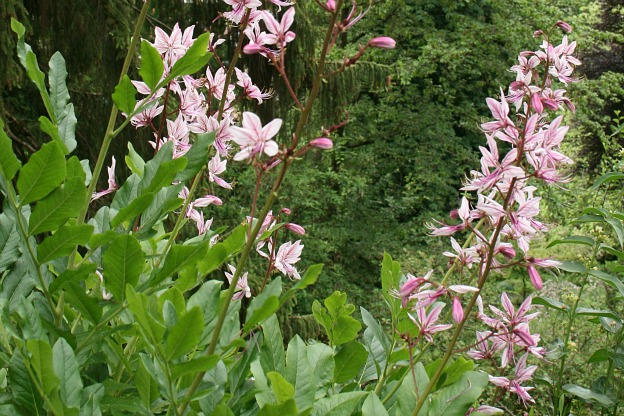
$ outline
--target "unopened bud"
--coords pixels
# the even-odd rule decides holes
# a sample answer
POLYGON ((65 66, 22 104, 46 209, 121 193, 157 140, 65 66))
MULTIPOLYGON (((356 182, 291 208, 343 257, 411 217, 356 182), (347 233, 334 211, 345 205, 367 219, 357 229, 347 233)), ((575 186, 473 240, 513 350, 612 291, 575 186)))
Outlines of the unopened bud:
POLYGON ((458 297, 454 297, 453 299, 452 308, 452 317, 455 322, 459 324, 464 318, 464 312, 460 301, 458 297))
POLYGON ((553 111, 557 111, 559 108, 557 103, 554 99, 548 98, 543 98, 542 101, 543 105, 547 108, 553 111))
POLYGON ((291 223, 287 223, 285 226, 286 228, 296 234, 301 235, 305 235, 305 229, 301 226, 297 224, 291 223))
POLYGON ((541 30, 538 30, 534 32, 533 35, 534 38, 537 38, 543 35, 545 33, 541 30))
POLYGON ((537 290, 541 290, 543 286, 543 283, 540 275, 536 268, 534 266, 528 265, 527 269, 531 282, 533 285, 537 290))
POLYGON ((291 209, 286 207, 285 207, 281 209, 281 213, 284 213, 286 215, 291 215, 291 209))
POLYGON ((568 33, 572 32, 572 28, 571 25, 563 21, 559 20, 556 24, 556 26, 560 28, 567 33, 568 33))
POLYGON ((327 138, 318 138, 311 141, 310 140, 310 145, 317 148, 325 150, 329 150, 333 148, 333 143, 331 139, 327 138))
POLYGON ((377 37, 372 39, 368 42, 368 46, 385 49, 394 49, 396 46, 396 41, 393 39, 389 37, 377 37))
POLYGON ((543 111, 543 107, 541 99, 539 95, 540 94, 534 93, 531 97, 531 103, 534 110, 540 115, 543 111))
POLYGON ((264 52, 265 49, 264 46, 257 44, 248 44, 243 47, 243 53, 248 54, 254 54, 264 52))
POLYGON ((337 9, 336 8, 335 0, 327 0, 326 4, 325 5, 326 9, 332 12, 333 12, 337 9))

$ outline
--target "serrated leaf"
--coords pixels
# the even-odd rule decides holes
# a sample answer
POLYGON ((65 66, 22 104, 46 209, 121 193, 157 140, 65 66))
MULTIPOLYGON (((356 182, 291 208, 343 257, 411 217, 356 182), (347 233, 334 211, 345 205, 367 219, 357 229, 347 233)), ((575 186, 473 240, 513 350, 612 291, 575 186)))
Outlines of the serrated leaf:
POLYGON ((583 236, 578 236, 569 236, 562 239, 555 240, 551 242, 547 245, 547 248, 562 244, 577 245, 586 245, 592 247, 594 246, 595 242, 591 237, 583 236))
POLYGON ((80 408, 83 385, 80 375, 80 369, 76 357, 72 348, 64 338, 59 338, 53 348, 53 363, 54 371, 59 380, 60 394, 60 398, 67 407, 76 408, 80 408))
POLYGON ((50 142, 43 145, 40 150, 34 153, 20 171, 17 183, 17 189, 19 190, 21 206, 41 199, 49 194, 62 183, 66 175, 66 165, 63 152, 56 142, 50 142))
POLYGON ((188 161, 185 168, 176 175, 176 180, 183 181, 189 180, 195 177, 195 176, 208 162, 208 157, 210 145, 214 142, 216 135, 216 131, 211 133, 199 134, 197 135, 190 149, 184 156, 188 161))
POLYGON ((366 363, 368 357, 368 353, 365 347, 360 343, 356 341, 352 341, 343 345, 334 357, 335 364, 334 373, 334 379, 335 383, 344 383, 356 377, 359 373, 366 363))
POLYGON ((451 385, 440 390, 432 397, 428 415, 431 416, 463 416, 477 399, 479 398, 487 386, 489 379, 486 373, 470 371, 462 374, 461 378, 451 385))
POLYGON ((52 235, 46 238, 38 247, 37 258, 39 263, 43 264, 51 260, 69 255, 79 245, 85 245, 93 232, 93 226, 85 224, 77 226, 64 226, 60 228, 52 235))
POLYGON ((29 231, 30 235, 35 235, 43 232, 56 230, 59 227, 66 223, 68 219, 77 217, 87 198, 87 190, 81 178, 72 178, 53 192, 50 195, 38 202, 31 215, 29 221, 29 231))
POLYGON ((157 86, 163 74, 164 68, 164 64, 159 52, 147 40, 143 40, 141 44, 141 64, 139 74, 147 86, 152 90, 157 86))
POLYGON ((178 321, 171 329, 166 338, 165 348, 166 352, 166 359, 171 360, 179 357, 193 350, 199 343, 203 329, 203 316, 200 307, 194 307, 181 317, 178 321))
POLYGON ((203 356, 181 363, 173 365, 171 376, 173 380, 177 379, 188 374, 195 374, 201 372, 207 372, 216 366, 219 361, 219 356, 214 354, 207 356, 203 356))
POLYGON ((144 265, 144 256, 139 243, 133 235, 120 235, 110 246, 103 256, 103 271, 105 287, 119 303, 123 302, 125 298, 126 285, 136 286, 144 265))
POLYGON ((4 123, 0 117, 0 173, 7 181, 11 181, 19 170, 21 166, 21 162, 17 158, 14 153, 12 147, 12 143, 8 136, 4 130, 4 123))
POLYGON ((204 33, 198 37, 185 53, 173 66, 169 74, 161 84, 165 84, 177 77, 192 74, 202 69, 209 61, 212 55, 208 50, 210 33, 204 33))
POLYGON ((127 75, 124 76, 119 83, 115 88, 112 97, 114 103, 120 111, 128 115, 132 113, 135 107, 136 103, 135 94, 136 96, 136 89, 127 75))

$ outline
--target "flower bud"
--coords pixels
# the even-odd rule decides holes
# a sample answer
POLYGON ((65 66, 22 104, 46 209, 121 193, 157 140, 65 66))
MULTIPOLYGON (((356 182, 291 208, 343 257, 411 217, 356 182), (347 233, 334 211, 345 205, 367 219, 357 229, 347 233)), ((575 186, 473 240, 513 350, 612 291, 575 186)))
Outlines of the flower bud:
POLYGON ((539 94, 535 93, 531 95, 531 104, 534 110, 540 115, 543 111, 543 105, 540 97, 539 94))
POLYGON ((533 35, 534 38, 537 38, 545 34, 544 33, 542 30, 538 30, 534 32, 533 35))
POLYGON ((459 324, 464 318, 464 312, 460 301, 458 297, 454 297, 453 299, 452 308, 452 317, 455 322, 459 324))
POLYGON ((388 49, 394 49, 396 46, 396 41, 393 39, 389 37, 377 37, 370 40, 369 39, 368 46, 369 46, 377 48, 388 49))
POLYGON ((321 149, 325 150, 329 150, 333 148, 333 143, 331 139, 327 138, 319 138, 312 140, 310 143, 311 146, 321 149))
POLYGON ((286 228, 294 233, 302 236, 305 235, 305 229, 301 226, 297 224, 291 223, 287 223, 285 226, 286 228))
POLYGON ((542 100, 542 104, 547 108, 553 111, 557 111, 559 108, 557 103, 554 99, 548 98, 543 98, 542 100))
POLYGON ((567 33, 568 33, 572 32, 572 28, 571 25, 563 21, 559 20, 558 22, 557 20, 556 26, 560 28, 567 33))
POLYGON ((336 8, 335 0, 327 0, 325 5, 326 9, 332 12, 333 12, 337 9, 336 8))
POLYGON ((532 284, 537 290, 541 290, 543 285, 542 279, 537 270, 534 266, 529 265, 528 267, 527 265, 527 270, 532 284))
POLYGON ((248 44, 243 47, 243 53, 248 54, 254 54, 264 52, 265 50, 264 46, 257 44, 248 44))
POLYGON ((291 209, 286 207, 282 208, 280 212, 285 214, 286 215, 291 215, 291 209))

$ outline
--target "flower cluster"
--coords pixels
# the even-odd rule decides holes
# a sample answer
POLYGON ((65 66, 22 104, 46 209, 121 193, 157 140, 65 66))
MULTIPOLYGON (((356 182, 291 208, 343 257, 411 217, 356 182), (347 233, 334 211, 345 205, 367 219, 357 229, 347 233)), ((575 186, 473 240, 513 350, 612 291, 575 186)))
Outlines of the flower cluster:
MULTIPOLYGON (((538 181, 557 185, 568 180, 560 169, 573 161, 561 152, 560 145, 568 130, 568 126, 562 126, 563 115, 551 118, 550 114, 566 108, 574 111, 574 106, 566 96, 565 86, 574 81, 573 71, 580 62, 572 56, 576 43, 569 43, 566 34, 559 45, 555 46, 549 40, 554 29, 560 28, 567 32, 572 29, 565 22, 557 22, 546 35, 541 31, 535 33, 545 38, 539 50, 521 52, 516 65, 511 68, 517 78, 510 84, 506 93, 501 88, 499 97, 486 99, 494 120, 480 124, 488 143, 480 149, 482 155, 480 170, 473 170, 461 189, 466 192, 458 209, 451 212, 452 223, 438 223, 430 226, 432 236, 449 236, 453 250, 443 253, 449 260, 449 271, 442 282, 449 278, 452 271, 458 271, 460 285, 447 286, 430 282, 431 272, 421 278, 409 277, 398 292, 404 308, 416 309, 418 318, 413 320, 425 337, 431 341, 431 333, 448 328, 446 324, 430 325, 438 318, 442 305, 436 304, 428 315, 419 309, 428 304, 428 284, 437 287, 433 295, 436 299, 455 287, 470 287, 478 295, 491 272, 500 272, 507 267, 523 267, 536 290, 542 289, 542 278, 538 269, 559 267, 559 263, 553 259, 536 258, 529 255, 531 241, 548 227, 538 220, 540 198, 536 194, 538 181), (462 244, 453 236, 465 230, 473 235, 462 244), (461 284, 465 277, 477 287, 461 284), (511 113, 510 104, 515 108, 515 114, 511 113)), ((502 294, 503 311, 490 307, 496 316, 492 318, 484 314, 480 296, 476 298, 479 309, 476 317, 491 328, 487 331, 477 332, 476 348, 468 353, 472 358, 494 360, 494 355, 501 352, 500 370, 515 364, 515 375, 511 377, 489 377, 492 383, 516 394, 525 404, 533 399, 521 384, 529 379, 537 367, 526 365, 529 354, 542 358, 544 350, 537 346, 540 336, 529 332, 529 322, 537 314, 527 314, 531 304, 531 298, 526 299, 516 312, 507 295, 502 294), (518 349, 525 352, 519 359, 515 354, 518 349)), ((466 318, 460 300, 462 292, 456 292, 458 296, 452 296, 452 317, 461 327, 466 318)))

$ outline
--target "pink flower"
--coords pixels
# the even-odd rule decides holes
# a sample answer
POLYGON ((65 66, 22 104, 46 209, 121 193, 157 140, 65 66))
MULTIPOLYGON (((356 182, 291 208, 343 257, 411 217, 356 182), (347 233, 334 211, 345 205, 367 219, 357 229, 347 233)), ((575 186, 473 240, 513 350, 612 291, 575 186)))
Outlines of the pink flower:
POLYGON ((245 9, 254 9, 262 6, 262 2, 259 0, 224 0, 228 5, 232 6, 232 10, 223 14, 226 18, 237 24, 240 23, 245 13, 245 9))
POLYGON ((428 315, 425 308, 419 308, 416 312, 416 318, 409 314, 408 315, 413 322, 420 328, 420 335, 425 337, 429 342, 433 342, 432 334, 452 328, 452 324, 441 324, 435 325, 444 306, 443 304, 439 303, 432 308, 428 315))
POLYGON ((493 384, 518 395, 519 399, 523 402, 525 406, 530 402, 535 402, 527 392, 534 387, 522 387, 520 384, 530 379, 537 368, 535 365, 527 367, 526 362, 529 354, 524 354, 518 361, 515 370, 515 376, 510 379, 506 377, 497 377, 489 376, 489 380, 493 384))
POLYGON ((226 170, 227 160, 221 160, 218 152, 208 163, 209 181, 213 182, 222 187, 228 189, 232 189, 232 186, 224 180, 218 176, 226 170))
POLYGON ((91 202, 102 197, 103 196, 114 192, 120 188, 116 183, 115 178, 115 173, 116 161, 114 156, 112 156, 111 166, 107 167, 108 175, 108 187, 106 190, 94 193, 91 198, 91 202))
POLYGON ((279 149, 277 143, 271 139, 278 133, 282 123, 282 119, 276 119, 263 127, 258 116, 250 112, 244 112, 243 115, 242 127, 231 127, 231 131, 233 135, 233 141, 240 145, 240 151, 234 156, 234 160, 239 161, 254 157, 259 154, 264 152, 267 156, 275 156, 279 149))
POLYGON ((294 266, 294 264, 300 260, 301 253, 304 246, 300 244, 301 240, 298 240, 294 243, 288 242, 281 245, 275 257, 274 266, 285 275, 291 278, 298 280, 301 278, 298 272, 294 266))
MULTIPOLYGON (((248 272, 246 272, 239 277, 236 286, 235 293, 232 298, 232 300, 239 300, 244 297, 249 298, 251 297, 251 290, 248 284, 248 272)), ((225 275, 231 285, 233 277, 236 272, 236 268, 232 265, 228 265, 230 272, 225 272, 225 275)))
POLYGON ((393 39, 389 37, 377 37, 372 39, 368 41, 368 46, 376 48, 387 49, 394 49, 396 46, 396 41, 393 39))
POLYGON ((261 12, 262 18, 270 34, 266 35, 265 44, 276 44, 280 48, 284 48, 286 44, 295 39, 296 35, 294 32, 288 30, 294 21, 295 9, 290 7, 284 14, 280 22, 278 22, 270 12, 266 11, 261 12))
POLYGON ((333 143, 331 139, 327 138, 317 138, 312 140, 311 140, 309 144, 313 147, 315 147, 324 150, 329 150, 333 148, 333 143))

